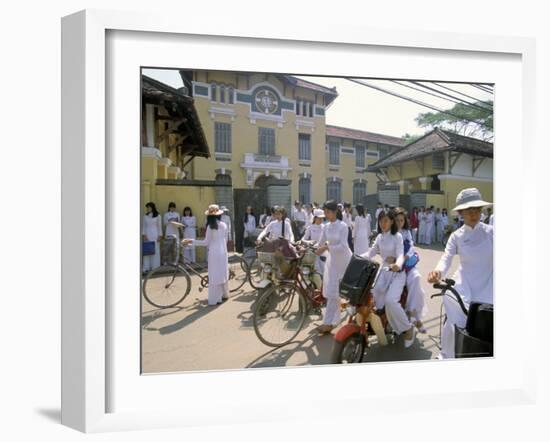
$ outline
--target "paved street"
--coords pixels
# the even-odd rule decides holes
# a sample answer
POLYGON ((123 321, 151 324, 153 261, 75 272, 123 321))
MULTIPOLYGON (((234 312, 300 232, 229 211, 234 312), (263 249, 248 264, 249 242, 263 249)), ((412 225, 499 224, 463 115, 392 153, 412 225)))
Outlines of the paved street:
MULTIPOLYGON (((210 307, 206 304, 207 290, 199 292, 197 280, 193 280, 192 291, 178 308, 159 309, 150 305, 144 299, 142 310, 142 365, 144 373, 172 372, 196 370, 209 370, 285 366, 316 365, 329 363, 334 335, 319 336, 312 330, 322 322, 320 317, 313 316, 306 322, 306 326, 292 343, 280 348, 274 349, 261 343, 255 335, 252 323, 252 309, 258 294, 246 283, 240 291, 231 294, 230 300, 218 306, 210 307)), ((417 340, 412 347, 405 349, 401 337, 395 344, 381 347, 374 342, 368 350, 364 362, 433 359, 438 353, 441 298, 429 299, 429 295, 436 292, 426 281, 426 274, 434 267, 442 253, 442 247, 418 247, 421 260, 418 265, 423 277, 423 286, 427 296, 428 313, 424 320, 429 334, 417 334, 417 340)), ((456 258, 451 271, 459 264, 456 258)))

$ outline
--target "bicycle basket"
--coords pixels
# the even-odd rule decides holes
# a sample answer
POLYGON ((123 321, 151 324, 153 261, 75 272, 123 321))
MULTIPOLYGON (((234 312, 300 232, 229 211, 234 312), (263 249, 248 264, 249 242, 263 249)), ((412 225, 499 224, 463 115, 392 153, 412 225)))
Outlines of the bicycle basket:
POLYGON ((374 283, 378 271, 379 265, 371 260, 354 255, 350 261, 339 286, 340 297, 348 300, 351 305, 361 305, 364 301, 364 295, 368 294, 374 283))
POLYGON ((317 256, 313 252, 308 250, 302 259, 301 263, 304 265, 314 265, 316 261, 317 256))
POLYGON ((274 275, 276 279, 283 280, 290 280, 295 278, 298 270, 298 263, 297 259, 285 257, 282 253, 278 252, 274 254, 274 275))
POLYGON ((274 258, 274 253, 268 252, 262 252, 258 251, 257 254, 258 260, 260 263, 267 264, 273 264, 274 258))

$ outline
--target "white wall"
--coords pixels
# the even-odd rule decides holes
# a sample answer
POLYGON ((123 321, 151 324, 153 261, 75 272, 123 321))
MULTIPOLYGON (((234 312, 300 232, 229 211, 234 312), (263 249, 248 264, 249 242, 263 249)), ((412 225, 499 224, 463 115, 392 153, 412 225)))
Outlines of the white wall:
MULTIPOLYGON (((472 176, 472 170, 473 172, 472 163, 472 156, 467 154, 462 154, 456 162, 452 168, 451 175, 472 176)), ((478 168, 473 176, 483 178, 493 178, 493 159, 485 159, 481 165, 478 168)))
MULTIPOLYGON (((268 10, 244 4, 241 0, 211 0, 207 3, 133 0, 59 0, 55 2, 22 0, 4 3, 0 20, 3 64, 0 73, 3 105, 0 109, 0 119, 5 125, 1 147, 4 152, 1 179, 3 215, 2 264, 2 362, 0 366, 1 416, 0 439, 12 442, 27 440, 87 441, 89 437, 59 426, 60 387, 60 139, 60 17, 84 8, 102 8, 122 10, 156 10, 179 15, 183 22, 199 14, 208 14, 209 20, 226 21, 237 15, 251 21, 266 20, 267 26, 277 26, 278 22, 296 20, 296 26, 315 26, 330 29, 330 23, 449 32, 461 32, 498 35, 537 36, 539 102, 537 115, 540 122, 550 120, 549 109, 544 98, 550 94, 550 45, 550 30, 545 2, 534 0, 511 2, 464 0, 459 5, 430 0, 421 3, 399 0, 388 2, 354 2, 343 0, 327 5, 321 3, 280 0, 268 10), (25 166, 20 164, 16 151, 25 148, 25 166), (22 242, 21 235, 30 236, 33 241, 25 246, 22 242)), ((549 378, 544 374, 550 372, 545 329, 540 328, 541 334, 529 338, 539 339, 539 406, 508 406, 452 411, 445 410, 429 415, 411 403, 411 413, 392 416, 381 415, 365 417, 370 439, 387 438, 390 425, 393 439, 430 441, 457 440, 457 427, 465 428, 479 440, 505 440, 509 438, 539 441, 547 437, 549 378)), ((359 429, 344 420, 333 421, 328 403, 316 422, 267 423, 253 425, 109 434, 92 437, 94 441, 208 440, 239 441, 279 441, 288 434, 295 440, 340 440, 357 436, 359 429)), ((548 189, 548 152, 541 148, 540 168, 533 171, 533 186, 548 189)), ((549 299, 541 291, 538 308, 532 309, 542 325, 542 313, 550 310, 549 299)), ((542 273, 546 260, 533 256, 533 277, 542 273)), ((331 387, 343 391, 353 386, 344 375, 341 385, 331 387)), ((540 126, 539 146, 548 146, 540 126)), ((548 205, 542 204, 536 210, 548 212, 548 205)), ((550 217, 539 212, 537 218, 544 220, 550 217)), ((290 396, 308 392, 289 392, 290 396)))

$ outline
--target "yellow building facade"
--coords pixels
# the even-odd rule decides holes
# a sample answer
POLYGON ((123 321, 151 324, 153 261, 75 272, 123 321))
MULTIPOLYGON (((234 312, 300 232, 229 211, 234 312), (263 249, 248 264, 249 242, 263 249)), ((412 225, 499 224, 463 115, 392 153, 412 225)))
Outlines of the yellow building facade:
POLYGON ((398 186, 398 192, 401 197, 401 204, 408 207, 420 206, 452 209, 455 205, 457 195, 462 189, 474 187, 478 188, 487 201, 493 201, 493 144, 479 139, 463 136, 439 129, 435 129, 414 142, 371 165, 369 170, 378 174, 381 181, 388 185, 398 186))
POLYGON ((265 181, 274 184, 276 180, 288 184, 266 199, 266 205, 281 204, 288 207, 295 200, 321 203, 330 198, 340 201, 361 202, 362 195, 376 192, 378 178, 367 170, 368 165, 379 159, 381 152, 390 152, 404 144, 402 139, 363 131, 326 125, 326 111, 338 96, 335 90, 288 75, 192 71, 193 99, 212 154, 209 158, 197 158, 184 169, 185 177, 198 180, 220 180, 220 175, 227 175, 234 189, 262 189, 265 181))

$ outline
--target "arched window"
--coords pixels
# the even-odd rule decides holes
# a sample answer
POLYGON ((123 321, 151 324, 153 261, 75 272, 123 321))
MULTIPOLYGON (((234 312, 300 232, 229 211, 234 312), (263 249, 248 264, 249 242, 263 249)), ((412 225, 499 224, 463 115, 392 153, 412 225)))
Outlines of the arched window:
POLYGON ((220 87, 220 103, 225 103, 225 85, 222 84, 220 87))
POLYGON ((366 194, 366 183, 362 182, 364 183, 354 183, 353 188, 353 204, 355 205, 359 204, 363 204, 363 199, 366 194))
POLYGON ((327 200, 334 200, 337 202, 341 202, 342 198, 341 197, 341 183, 338 181, 328 181, 327 184, 327 200))
POLYGON ((303 203, 310 203, 311 201, 311 179, 307 177, 302 177, 299 181, 299 197, 298 199, 303 203))
POLYGON ((227 90, 228 96, 228 103, 230 104, 234 104, 234 89, 231 85, 227 90))
POLYGON ((232 182, 231 175, 227 174, 217 174, 215 179, 216 183, 221 184, 232 184, 232 182))
POLYGON ((217 101, 217 87, 216 83, 212 83, 210 87, 211 95, 211 101, 217 101))

